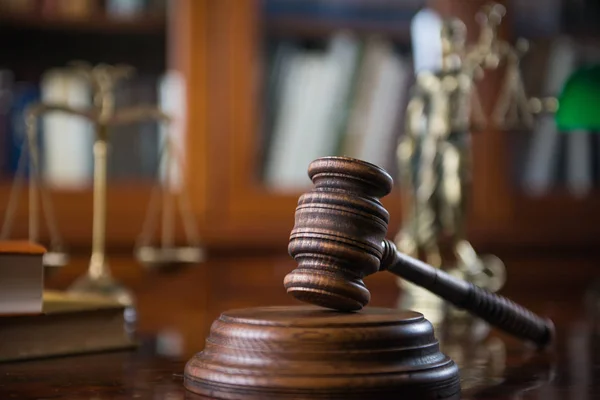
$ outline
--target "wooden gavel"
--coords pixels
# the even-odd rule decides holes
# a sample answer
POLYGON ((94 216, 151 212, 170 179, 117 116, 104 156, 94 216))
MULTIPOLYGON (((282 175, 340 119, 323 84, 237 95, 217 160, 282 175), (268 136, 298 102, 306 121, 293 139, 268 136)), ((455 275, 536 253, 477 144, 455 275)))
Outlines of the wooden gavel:
POLYGON ((291 233, 288 251, 298 263, 297 268, 286 276, 284 282, 287 292, 304 302, 342 311, 353 311, 362 309, 370 300, 370 294, 362 279, 366 276, 376 272, 386 270, 428 290, 449 302, 481 318, 490 324, 519 338, 533 342, 540 347, 544 347, 552 341, 554 329, 551 321, 540 317, 528 310, 503 297, 484 290, 473 284, 456 278, 432 266, 399 252, 391 241, 385 239, 390 215, 380 202, 380 198, 390 193, 394 180, 382 169, 370 163, 346 157, 325 157, 316 160, 310 164, 308 172, 315 186, 313 191, 303 194, 299 199, 295 217, 295 225, 291 233))

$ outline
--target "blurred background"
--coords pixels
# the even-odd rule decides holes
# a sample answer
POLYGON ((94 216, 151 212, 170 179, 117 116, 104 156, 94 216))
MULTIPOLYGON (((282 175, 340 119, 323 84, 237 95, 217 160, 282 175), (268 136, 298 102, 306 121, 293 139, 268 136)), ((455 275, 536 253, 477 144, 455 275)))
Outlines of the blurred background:
MULTIPOLYGON (((153 188, 161 183, 159 151, 165 133, 155 121, 121 126, 109 132, 106 246, 112 274, 134 292, 139 313, 138 332, 155 337, 165 351, 188 354, 201 348, 212 321, 227 308, 294 303, 283 288, 282 279, 295 265, 285 252, 298 196, 311 187, 306 172, 308 162, 321 155, 342 154, 366 159, 383 167, 397 179, 396 143, 403 133, 405 111, 414 77, 411 19, 425 6, 444 16, 457 16, 465 23, 471 43, 478 35, 476 12, 486 1, 470 0, 0 0, 0 211, 5 219, 25 134, 23 114, 28 104, 44 99, 85 107, 92 104, 90 85, 62 68, 75 61, 131 65, 137 73, 114 88, 116 108, 149 103, 170 111, 176 120, 170 133, 181 150, 182 169, 175 182, 189 194, 190 208, 207 258, 204 262, 171 269, 152 268, 133 257, 133 248, 143 229, 153 188)), ((499 130, 490 127, 472 135, 473 180, 468 219, 468 238, 479 251, 496 253, 506 264, 508 279, 502 292, 541 312, 530 299, 543 295, 558 304, 586 289, 597 274, 600 228, 600 136, 590 127, 583 145, 569 146, 570 135, 534 129, 499 130), (587 184, 580 186, 568 171, 576 168, 587 184)), ((593 0, 506 0, 507 13, 499 34, 513 44, 518 37, 530 40, 530 49, 521 62, 524 84, 530 96, 558 96, 571 70, 600 61, 600 6, 593 0), (571 67, 556 67, 556 59, 571 59, 571 67)), ((55 218, 71 260, 46 277, 47 288, 64 289, 87 269, 92 237, 92 126, 65 115, 44 116, 39 126, 41 174, 53 203, 55 218)), ((382 274, 368 278, 374 305, 396 306, 400 290, 395 279, 382 274)), ((484 111, 489 114, 504 80, 503 68, 487 73, 477 86, 484 111)), ((26 237, 28 224, 27 191, 14 211, 12 238, 26 237)), ((392 238, 401 226, 402 196, 397 189, 383 201, 392 216, 389 232, 392 238)), ((185 243, 184 225, 178 219, 174 225, 175 243, 185 243)), ((52 236, 42 228, 39 239, 46 244, 52 236)))

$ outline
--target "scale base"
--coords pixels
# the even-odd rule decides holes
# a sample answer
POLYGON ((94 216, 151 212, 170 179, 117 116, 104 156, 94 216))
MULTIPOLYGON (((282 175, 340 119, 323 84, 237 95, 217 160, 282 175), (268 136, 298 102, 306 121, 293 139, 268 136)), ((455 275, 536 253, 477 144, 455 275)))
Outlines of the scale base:
POLYGON ((189 246, 164 248, 158 247, 144 246, 136 249, 135 254, 136 259, 148 268, 154 270, 159 270, 164 271, 175 270, 187 265, 197 264, 202 263, 205 259, 205 253, 202 248, 189 246))
POLYGON ((99 277, 93 277, 88 274, 86 274, 77 279, 67 290, 68 292, 75 293, 96 295, 111 298, 126 306, 132 306, 134 303, 134 298, 132 293, 125 287, 115 280, 109 275, 103 275, 99 277))

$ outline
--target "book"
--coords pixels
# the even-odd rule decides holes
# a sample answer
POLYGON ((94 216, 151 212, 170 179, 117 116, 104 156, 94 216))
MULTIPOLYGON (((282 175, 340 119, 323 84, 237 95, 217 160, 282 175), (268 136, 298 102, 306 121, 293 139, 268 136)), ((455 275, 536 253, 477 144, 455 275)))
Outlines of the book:
POLYGON ((399 117, 403 116, 406 102, 408 84, 412 71, 407 62, 398 54, 394 50, 391 42, 379 37, 374 36, 367 39, 365 54, 358 78, 357 87, 349 118, 348 128, 342 141, 341 154, 370 162, 387 169, 391 168, 393 151, 399 130, 399 117))
POLYGON ((263 0, 263 12, 268 17, 303 17, 317 20, 359 22, 372 22, 381 25, 397 26, 399 23, 408 22, 425 2, 421 0, 406 0, 400 1, 378 0, 263 0))
POLYGON ((428 8, 424 8, 415 15, 411 22, 411 39, 414 71, 417 74, 423 71, 440 71, 442 68, 443 53, 441 35, 443 24, 441 16, 433 10, 428 8))
POLYGON ((282 191, 296 190, 310 184, 305 167, 313 160, 319 157, 336 154, 340 141, 340 128, 344 123, 346 98, 350 95, 354 73, 358 60, 360 44, 353 36, 343 33, 335 34, 329 41, 325 51, 312 50, 291 55, 290 65, 284 73, 281 88, 281 98, 279 113, 274 122, 272 140, 265 166, 265 179, 268 185, 282 191))
POLYGON ((581 197, 587 195, 593 186, 592 151, 591 134, 584 130, 574 130, 567 133, 567 142, 566 151, 567 155, 566 174, 566 186, 570 193, 577 197, 581 197))
POLYGON ((0 241, 0 315, 38 313, 42 311, 43 275, 43 257, 45 250, 42 246, 25 241, 0 241))
MULTIPOLYGON (((271 41, 266 45, 268 54, 267 70, 265 74, 266 89, 264 91, 262 100, 265 106, 265 110, 261 124, 261 130, 262 132, 258 149, 263 160, 269 155, 274 133, 276 119, 281 108, 281 103, 284 99, 282 91, 282 86, 289 70, 292 61, 301 50, 296 42, 286 40, 281 41, 271 41)), ((264 161, 261 165, 260 176, 266 175, 266 164, 264 161)))
MULTIPOLYGON (((185 78, 178 70, 169 70, 159 78, 157 85, 158 100, 159 108, 171 117, 172 121, 168 124, 161 123, 158 127, 158 141, 157 145, 159 168, 159 176, 160 182, 164 183, 167 179, 167 172, 169 185, 173 190, 180 190, 184 184, 182 172, 180 166, 186 164, 185 139, 186 134, 187 104, 187 87, 185 78), (173 149, 179 158, 179 162, 174 164, 167 164, 167 158, 163 155, 167 138, 174 147, 173 149)), ((175 158, 170 161, 174 162, 175 158)))
POLYGON ((43 296, 43 308, 41 313, 34 315, 21 314, 21 315, 0 316, 0 362, 52 357, 115 350, 129 349, 136 346, 127 329, 124 306, 116 301, 108 298, 90 295, 72 294, 55 291, 44 291, 43 296))
POLYGON ((38 5, 42 15, 47 18, 55 18, 65 20, 71 20, 84 19, 90 17, 96 10, 97 1, 91 0, 42 0, 38 5))
POLYGON ((369 113, 366 117, 367 119, 365 140, 362 145, 358 158, 380 166, 387 170, 390 170, 391 155, 389 150, 395 147, 399 130, 399 115, 403 115, 403 110, 407 105, 407 86, 408 78, 412 72, 405 61, 397 53, 391 52, 382 63, 378 78, 376 82, 369 113))
POLYGON ((140 16, 144 11, 145 5, 143 0, 106 0, 106 12, 110 17, 121 18, 131 18, 140 16))
MULTIPOLYGON (((90 121, 80 117, 60 112, 45 113, 42 118, 43 134, 42 164, 44 178, 50 186, 68 189, 76 189, 87 186, 92 179, 93 160, 92 151, 94 136, 93 126, 90 121)), ((41 92, 42 100, 49 104, 64 105, 83 110, 89 109, 92 103, 91 87, 88 81, 77 74, 56 69, 46 71, 42 77, 41 86, 41 92)))
MULTIPOLYGON (((156 177, 158 170, 159 142, 159 122, 152 120, 144 120, 139 122, 110 126, 108 130, 109 151, 107 163, 107 173, 110 180, 126 180, 147 179, 152 180, 156 177)), ((115 89, 115 111, 117 115, 121 110, 143 105, 152 106, 156 105, 158 101, 157 77, 150 75, 142 75, 134 78, 118 82, 115 89)))
POLYGON ((378 36, 371 36, 366 40, 364 53, 356 81, 356 87, 348 115, 348 124, 341 143, 340 154, 346 156, 358 158, 360 154, 367 132, 368 117, 373 101, 373 96, 383 62, 386 58, 392 52, 391 43, 378 36))
POLYGON ((282 186, 287 187, 297 185, 297 180, 292 180, 292 175, 295 179, 297 167, 295 153, 306 150, 301 147, 304 141, 311 140, 305 136, 313 133, 303 128, 309 119, 310 101, 319 101, 314 98, 316 72, 321 62, 321 56, 313 51, 293 54, 281 85, 281 100, 279 107, 278 114, 275 119, 269 152, 266 157, 265 174, 265 182, 270 186, 277 188, 282 186))
MULTIPOLYGON (((27 144, 27 130, 25 118, 25 113, 29 106, 39 102, 40 98, 40 91, 37 85, 27 82, 17 82, 12 85, 12 92, 9 94, 10 98, 10 102, 8 106, 7 123, 7 145, 5 150, 7 161, 6 165, 9 175, 15 174, 20 167, 25 170, 21 171, 28 175, 28 162, 20 165, 21 155, 27 144)), ((40 145, 38 137, 38 145, 40 145)))
MULTIPOLYGON (((9 144, 9 114, 13 95, 14 77, 13 72, 7 69, 0 69, 0 149, 7 149, 9 144)), ((7 151, 0 152, 0 170, 4 172, 8 170, 8 166, 7 162, 8 156, 7 151)))
MULTIPOLYGON (((553 115, 542 115, 536 122, 533 132, 527 160, 523 173, 523 184, 526 191, 533 195, 545 194, 555 183, 555 178, 558 167, 556 162, 560 151, 559 141, 559 132, 553 115)), ((576 55, 571 40, 567 38, 559 38, 552 44, 545 73, 544 92, 550 95, 558 95, 564 83, 572 72, 577 63, 576 55)))
MULTIPOLYGON (((152 181, 156 178, 159 171, 160 141, 160 129, 161 123, 153 120, 145 120, 140 123, 137 131, 138 141, 139 144, 136 150, 136 155, 139 159, 139 178, 146 179, 152 181)), ((140 105, 155 106, 159 105, 159 77, 152 75, 142 75, 135 78, 135 98, 136 104, 140 105)))

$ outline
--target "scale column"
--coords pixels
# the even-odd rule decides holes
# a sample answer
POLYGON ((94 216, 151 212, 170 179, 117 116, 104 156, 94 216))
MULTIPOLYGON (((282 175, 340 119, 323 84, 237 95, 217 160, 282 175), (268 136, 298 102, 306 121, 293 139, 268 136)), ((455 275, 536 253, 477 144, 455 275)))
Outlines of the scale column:
POLYGON ((97 136, 93 146, 94 167, 93 190, 93 226, 92 249, 89 271, 90 276, 94 279, 111 274, 106 265, 105 254, 106 214, 106 208, 107 150, 108 151, 106 126, 102 124, 98 124, 97 129, 97 136))

